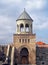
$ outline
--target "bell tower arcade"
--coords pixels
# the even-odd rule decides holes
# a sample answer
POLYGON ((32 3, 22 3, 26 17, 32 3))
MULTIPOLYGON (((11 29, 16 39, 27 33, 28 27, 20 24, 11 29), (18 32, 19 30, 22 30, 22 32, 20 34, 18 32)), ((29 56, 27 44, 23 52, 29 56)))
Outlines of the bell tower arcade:
POLYGON ((23 12, 16 21, 17 25, 17 28, 16 33, 19 34, 31 34, 32 33, 33 35, 32 30, 32 25, 33 21, 30 16, 29 16, 25 10, 23 12))

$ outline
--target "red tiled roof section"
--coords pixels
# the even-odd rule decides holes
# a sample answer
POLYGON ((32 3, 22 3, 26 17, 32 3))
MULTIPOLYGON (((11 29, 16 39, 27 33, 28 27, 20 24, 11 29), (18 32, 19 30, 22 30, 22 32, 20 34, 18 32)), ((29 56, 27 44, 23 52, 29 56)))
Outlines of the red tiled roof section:
POLYGON ((35 43, 38 45, 45 45, 45 43, 44 43, 40 41, 40 42, 35 43))
POLYGON ((43 47, 48 48, 48 44, 46 44, 42 42, 38 42, 35 44, 39 45, 37 46, 42 48, 43 47))

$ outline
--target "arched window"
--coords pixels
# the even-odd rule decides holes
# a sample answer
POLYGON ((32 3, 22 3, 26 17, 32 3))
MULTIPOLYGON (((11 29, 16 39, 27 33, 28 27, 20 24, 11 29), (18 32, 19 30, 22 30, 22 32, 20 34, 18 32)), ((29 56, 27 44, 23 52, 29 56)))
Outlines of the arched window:
POLYGON ((22 43, 24 43, 24 39, 22 39, 22 43))
POLYGON ((20 44, 21 43, 21 39, 19 39, 20 44))
POLYGON ((17 26, 18 27, 19 27, 18 23, 17 26))
POLYGON ((19 25, 17 23, 17 31, 19 31, 19 25))
POLYGON ((22 24, 20 24, 20 31, 23 32, 24 30, 24 25, 22 24))
POLYGON ((27 32, 29 32, 29 25, 27 24, 25 25, 26 31, 27 32))
POLYGON ((27 48, 23 47, 20 52, 20 56, 28 56, 29 53, 27 48))
POLYGON ((28 39, 28 44, 30 41, 30 39, 28 39))
POLYGON ((25 39, 25 43, 27 43, 27 39, 25 39))

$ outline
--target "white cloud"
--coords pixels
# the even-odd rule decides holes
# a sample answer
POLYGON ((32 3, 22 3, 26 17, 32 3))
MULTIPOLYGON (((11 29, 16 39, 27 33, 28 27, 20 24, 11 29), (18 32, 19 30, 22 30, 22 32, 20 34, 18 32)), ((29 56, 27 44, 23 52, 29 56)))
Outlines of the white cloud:
POLYGON ((34 29, 43 30, 43 29, 47 29, 48 27, 48 22, 45 23, 44 21, 44 23, 36 25, 35 23, 34 28, 34 29))
POLYGON ((47 29, 48 27, 48 22, 45 22, 40 25, 38 25, 38 28, 41 29, 47 29))
POLYGON ((34 15, 34 29, 38 30, 37 29, 39 30, 48 29, 48 17, 38 16, 40 17, 38 17, 34 15))
POLYGON ((0 15, 0 43, 7 43, 12 42, 12 37, 15 32, 15 23, 13 19, 9 17, 4 15, 0 15))
POLYGON ((26 4, 26 8, 29 9, 39 9, 39 10, 45 7, 46 3, 46 0, 28 0, 26 4))
POLYGON ((13 19, 6 16, 0 16, 0 35, 3 34, 5 35, 9 33, 13 33, 14 32, 15 24, 14 20, 13 19))
POLYGON ((1 0, 0 2, 5 3, 9 3, 7 4, 12 3, 17 3, 15 4, 20 3, 23 1, 21 0, 1 0))

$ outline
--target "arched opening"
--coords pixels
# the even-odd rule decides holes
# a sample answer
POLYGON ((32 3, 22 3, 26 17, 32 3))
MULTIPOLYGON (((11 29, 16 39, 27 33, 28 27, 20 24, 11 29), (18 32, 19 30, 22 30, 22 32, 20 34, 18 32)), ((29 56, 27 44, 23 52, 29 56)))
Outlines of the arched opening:
POLYGON ((25 48, 22 48, 20 52, 21 64, 28 64, 29 62, 28 58, 29 54, 28 49, 24 47, 25 48))
POLYGON ((29 32, 29 25, 27 23, 25 26, 26 32, 29 32))
POLYGON ((17 33, 19 30, 19 25, 17 23, 17 33))
POLYGON ((20 24, 20 31, 23 32, 24 32, 24 25, 22 24, 20 24))

